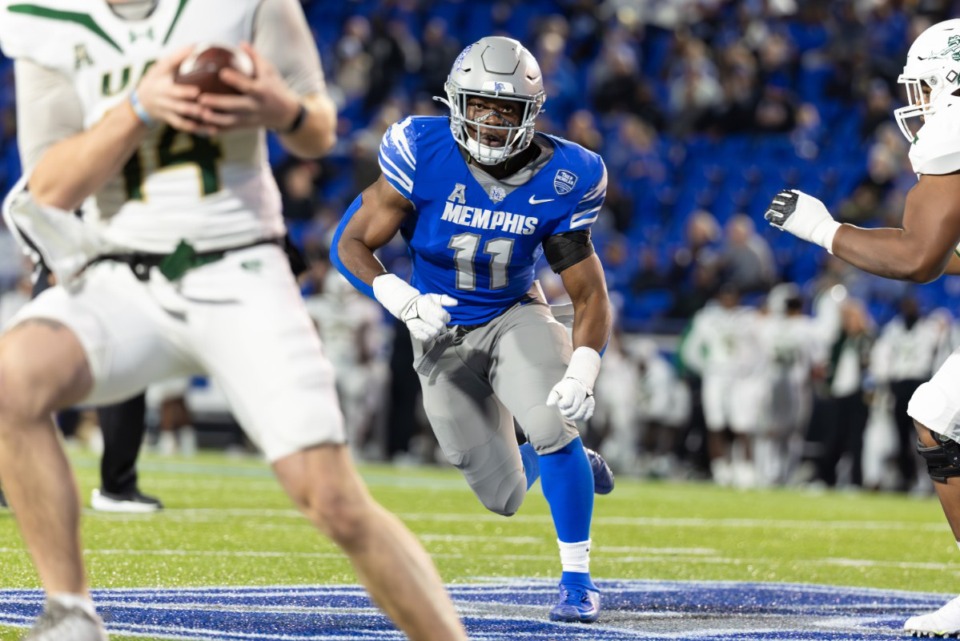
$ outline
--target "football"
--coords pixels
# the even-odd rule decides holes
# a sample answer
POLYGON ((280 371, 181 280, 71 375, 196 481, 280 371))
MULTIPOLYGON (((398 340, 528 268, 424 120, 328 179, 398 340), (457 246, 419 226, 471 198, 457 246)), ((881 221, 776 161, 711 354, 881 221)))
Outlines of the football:
POLYGON ((235 69, 248 76, 253 76, 253 64, 249 56, 240 49, 222 45, 205 44, 197 45, 191 53, 180 65, 175 74, 174 81, 180 84, 188 84, 196 86, 204 93, 221 94, 234 94, 238 93, 233 87, 223 82, 219 75, 220 70, 229 67, 235 69))

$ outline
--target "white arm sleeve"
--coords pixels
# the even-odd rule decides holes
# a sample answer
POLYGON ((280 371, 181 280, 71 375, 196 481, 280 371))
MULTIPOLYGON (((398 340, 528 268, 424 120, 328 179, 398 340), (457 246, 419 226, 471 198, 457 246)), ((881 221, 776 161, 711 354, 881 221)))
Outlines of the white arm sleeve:
POLYGON ((17 107, 18 142, 24 175, 29 175, 47 149, 54 144, 84 130, 84 121, 80 100, 70 80, 61 73, 42 66, 28 59, 16 59, 14 67, 17 107))
POLYGON ((319 55, 313 36, 298 0, 262 0, 255 17, 253 41, 253 46, 266 58, 275 65, 290 87, 301 96, 322 93, 325 88, 325 83, 319 55))

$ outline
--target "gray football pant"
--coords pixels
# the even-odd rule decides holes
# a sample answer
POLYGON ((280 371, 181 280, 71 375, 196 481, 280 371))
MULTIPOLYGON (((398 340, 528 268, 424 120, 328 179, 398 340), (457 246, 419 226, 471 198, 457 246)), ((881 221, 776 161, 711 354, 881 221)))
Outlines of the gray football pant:
POLYGON ((442 450, 450 463, 461 470, 472 489, 486 508, 498 514, 511 515, 516 512, 525 497, 526 483, 514 428, 514 418, 539 455, 548 454, 561 449, 578 436, 577 425, 561 416, 557 409, 546 405, 549 392, 564 375, 572 351, 570 338, 565 327, 555 320, 548 306, 537 301, 513 307, 487 324, 467 332, 455 327, 431 343, 422 344, 414 340, 415 365, 421 381, 425 411, 442 450))

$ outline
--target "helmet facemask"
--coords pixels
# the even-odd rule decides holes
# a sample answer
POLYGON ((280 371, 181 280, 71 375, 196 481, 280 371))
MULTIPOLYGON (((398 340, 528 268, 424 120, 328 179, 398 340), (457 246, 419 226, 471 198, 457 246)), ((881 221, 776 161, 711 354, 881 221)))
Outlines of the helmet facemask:
POLYGON ((516 95, 502 90, 484 91, 472 91, 458 86, 449 80, 445 86, 451 117, 451 130, 456 140, 478 162, 485 165, 496 165, 521 152, 531 144, 535 130, 535 121, 542 108, 543 95, 533 97, 516 95), (508 100, 515 104, 515 113, 520 116, 516 124, 510 124, 510 115, 502 113, 490 104, 492 100, 508 100), (472 119, 467 116, 470 110, 468 104, 471 98, 480 98, 486 106, 472 119), (496 146, 483 143, 481 134, 503 134, 503 145, 496 146))
MULTIPOLYGON (((934 75, 923 77, 911 77, 901 73, 898 79, 898 83, 904 85, 906 91, 907 105, 894 111, 894 116, 901 131, 908 141, 913 142, 917 139, 917 133, 925 120, 935 114, 937 105, 941 98, 946 84, 934 75)), ((952 84, 956 83, 956 71, 950 71, 955 76, 952 84)))

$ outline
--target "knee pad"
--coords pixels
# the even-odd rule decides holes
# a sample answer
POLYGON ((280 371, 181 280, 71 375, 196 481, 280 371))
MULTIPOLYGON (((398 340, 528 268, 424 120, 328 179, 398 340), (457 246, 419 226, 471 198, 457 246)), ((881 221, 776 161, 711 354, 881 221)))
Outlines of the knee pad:
POLYGON ((556 408, 544 405, 531 408, 522 418, 518 417, 518 421, 522 430, 530 443, 539 455, 549 454, 558 451, 564 447, 579 435, 576 425, 570 421, 565 421, 559 414, 556 408))
POLYGON ((947 478, 960 476, 960 443, 939 434, 933 433, 934 437, 938 442, 936 446, 924 446, 918 439, 917 446, 917 451, 926 462, 928 467, 928 472, 932 480, 939 483, 947 483, 947 478))
POLYGON ((490 511, 503 516, 511 516, 516 513, 522 504, 526 493, 526 479, 522 472, 518 474, 510 474, 504 477, 489 476, 482 480, 467 479, 473 490, 484 506, 490 511))

